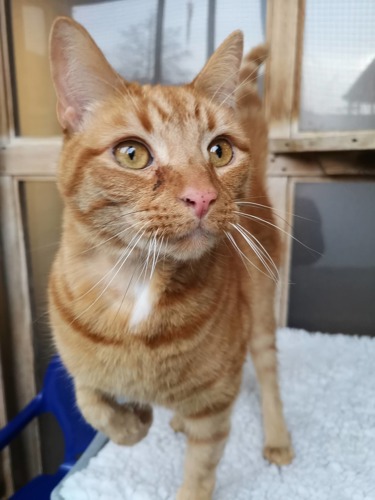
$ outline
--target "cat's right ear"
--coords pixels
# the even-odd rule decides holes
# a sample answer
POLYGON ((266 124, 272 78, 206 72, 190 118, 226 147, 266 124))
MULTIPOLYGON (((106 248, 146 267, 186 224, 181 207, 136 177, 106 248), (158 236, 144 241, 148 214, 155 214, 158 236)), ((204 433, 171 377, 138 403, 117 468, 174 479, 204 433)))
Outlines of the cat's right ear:
POLYGON ((78 23, 67 17, 58 17, 52 27, 50 37, 50 59, 51 73, 57 96, 57 117, 63 129, 73 132, 77 131, 81 128, 85 115, 95 102, 103 100, 119 82, 120 77, 109 64, 102 53, 86 30, 78 23))

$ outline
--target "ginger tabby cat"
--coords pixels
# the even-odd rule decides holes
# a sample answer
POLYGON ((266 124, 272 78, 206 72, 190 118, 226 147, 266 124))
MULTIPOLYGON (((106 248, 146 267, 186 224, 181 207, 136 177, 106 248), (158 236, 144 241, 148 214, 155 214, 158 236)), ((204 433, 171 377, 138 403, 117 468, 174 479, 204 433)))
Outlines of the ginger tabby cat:
POLYGON ((62 359, 74 379, 77 403, 88 422, 118 444, 132 445, 145 437, 152 422, 152 403, 175 410, 171 426, 187 435, 187 450, 183 484, 177 494, 179 500, 211 500, 215 484, 215 472, 229 434, 231 409, 240 387, 242 368, 248 350, 251 354, 260 386, 265 437, 264 456, 271 462, 281 465, 291 462, 293 455, 278 389, 275 339, 274 292, 281 247, 265 185, 267 130, 254 82, 258 66, 265 59, 265 47, 255 48, 242 64, 243 34, 237 30, 224 41, 192 83, 180 86, 141 85, 127 82, 114 71, 83 27, 66 17, 55 20, 49 44, 52 74, 58 100, 57 114, 65 135, 58 173, 58 186, 65 205, 61 243, 50 276, 49 289, 50 315, 54 339, 62 359), (118 397, 126 397, 127 403, 119 404, 118 397))

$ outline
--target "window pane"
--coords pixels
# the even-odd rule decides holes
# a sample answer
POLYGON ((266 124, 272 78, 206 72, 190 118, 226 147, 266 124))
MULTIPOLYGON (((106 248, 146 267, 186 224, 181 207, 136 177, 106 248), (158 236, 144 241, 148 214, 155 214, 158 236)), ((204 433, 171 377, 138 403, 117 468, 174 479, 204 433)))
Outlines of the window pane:
POLYGON ((13 2, 9 2, 11 11, 16 95, 18 116, 15 117, 16 125, 19 134, 25 136, 48 136, 60 134, 60 127, 56 119, 55 106, 55 94, 49 74, 48 51, 48 38, 49 30, 55 16, 62 14, 71 14, 66 2, 55 0, 35 3, 33 6, 29 0, 17 0, 13 2))
POLYGON ((92 4, 91 2, 81 5, 73 6, 72 17, 84 25, 101 49, 111 64, 121 75, 130 80, 137 80, 143 82, 151 82, 153 78, 154 64, 154 49, 156 26, 157 0, 131 0, 119 1, 114 0, 92 4))
POLYGON ((61 228, 62 204, 55 182, 51 181, 26 181, 21 184, 21 191, 25 217, 24 223, 26 231, 26 245, 30 277, 29 275, 34 321, 34 345, 36 353, 36 361, 37 381, 40 388, 44 374, 44 369, 51 355, 50 329, 47 314, 47 284, 51 265, 59 243, 61 228))
POLYGON ((48 136, 60 134, 60 128, 55 115, 55 96, 49 73, 47 48, 49 31, 54 18, 59 15, 66 15, 74 18, 86 27, 115 69, 129 80, 174 84, 191 81, 203 66, 208 55, 232 31, 239 28, 245 31, 245 48, 258 44, 263 38, 266 0, 178 0, 101 0, 45 0, 31 5, 30 0, 18 0, 11 3, 12 24, 15 61, 15 77, 18 117, 18 133, 24 136, 48 136))
POLYGON ((266 0, 234 0, 230 1, 226 0, 217 0, 216 12, 215 47, 217 47, 223 40, 227 36, 236 29, 241 29, 245 35, 245 52, 257 45, 265 41, 266 0))
MULTIPOLYGON (((29 268, 29 278, 33 319, 33 341, 35 356, 35 373, 38 391, 42 386, 43 378, 49 361, 54 352, 54 346, 51 337, 50 324, 47 312, 47 284, 51 265, 58 246, 61 228, 62 203, 54 181, 26 181, 21 184, 21 197, 23 204, 24 222, 26 238, 26 246, 29 268)), ((62 435, 56 420, 48 414, 39 420, 41 432, 41 446, 44 473, 54 473, 62 460, 64 448, 62 435)))
POLYGON ((166 0, 163 36, 162 71, 162 79, 163 83, 175 84, 184 83, 192 80, 203 66, 206 60, 207 50, 207 17, 208 13, 206 0, 195 1, 191 0, 184 2, 177 2, 173 0, 166 0))
POLYGON ((296 184, 294 211, 297 215, 293 224, 293 236, 313 250, 309 250, 294 239, 292 247, 288 326, 310 330, 334 333, 344 333, 375 336, 375 311, 374 307, 375 285, 375 238, 373 216, 375 212, 375 182, 322 182, 320 183, 300 183, 296 184))
POLYGON ((338 131, 368 129, 375 129, 375 2, 371 0, 306 0, 306 9, 303 51, 300 114, 299 126, 302 131, 338 131))

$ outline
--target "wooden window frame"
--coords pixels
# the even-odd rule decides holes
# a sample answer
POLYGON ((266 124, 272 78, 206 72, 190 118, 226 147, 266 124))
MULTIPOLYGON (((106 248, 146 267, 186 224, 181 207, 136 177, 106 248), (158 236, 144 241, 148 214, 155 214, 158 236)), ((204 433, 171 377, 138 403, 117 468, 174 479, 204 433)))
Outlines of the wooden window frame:
POLYGON ((267 38, 270 49, 270 57, 267 66, 265 88, 266 108, 270 126, 270 150, 281 153, 313 151, 335 151, 375 149, 375 130, 359 130, 336 132, 303 132, 299 130, 301 72, 303 52, 305 11, 306 0, 268 0, 267 23, 267 38))

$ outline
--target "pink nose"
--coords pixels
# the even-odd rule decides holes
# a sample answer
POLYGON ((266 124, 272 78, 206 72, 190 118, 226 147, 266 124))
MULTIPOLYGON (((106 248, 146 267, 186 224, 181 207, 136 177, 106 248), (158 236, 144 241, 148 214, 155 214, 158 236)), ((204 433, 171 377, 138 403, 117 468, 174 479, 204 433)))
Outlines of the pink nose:
POLYGON ((210 206, 217 198, 217 193, 214 189, 208 190, 201 190, 194 188, 187 188, 183 193, 180 198, 186 205, 190 207, 194 210, 195 214, 198 218, 202 218, 208 211, 210 206))

